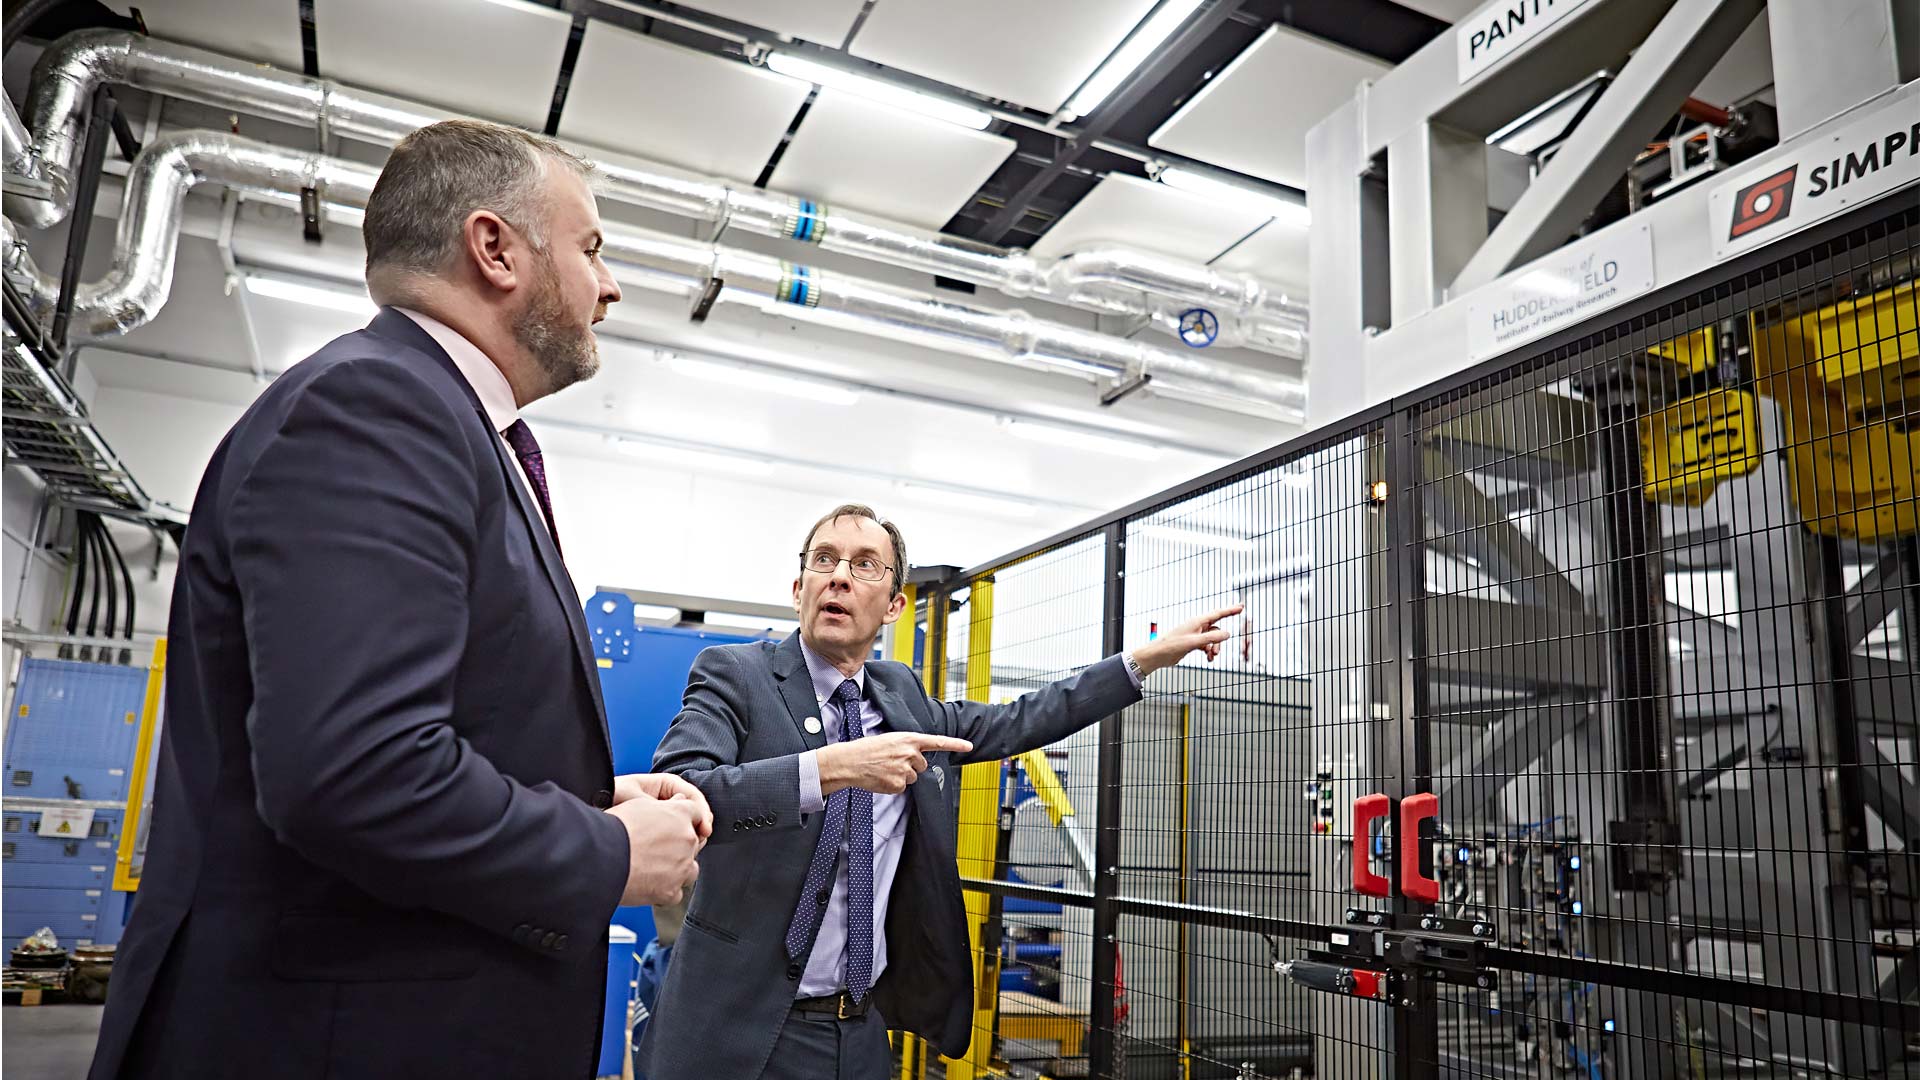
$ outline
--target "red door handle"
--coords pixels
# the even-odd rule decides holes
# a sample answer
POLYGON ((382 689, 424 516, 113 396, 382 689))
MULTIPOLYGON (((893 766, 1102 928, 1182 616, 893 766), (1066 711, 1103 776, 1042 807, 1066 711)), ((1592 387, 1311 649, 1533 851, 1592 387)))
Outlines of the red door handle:
POLYGON ((1371 826, 1373 822, 1390 814, 1392 800, 1385 794, 1370 794, 1356 799, 1354 803, 1354 819, 1351 838, 1351 858, 1354 889, 1364 895, 1385 898, 1391 895, 1392 883, 1389 877, 1372 872, 1369 863, 1371 844, 1371 826))
POLYGON ((1396 853, 1399 865, 1400 891, 1406 898, 1429 904, 1437 902, 1440 893, 1437 881, 1420 873, 1420 857, 1423 846, 1420 831, 1420 823, 1437 815, 1438 797, 1431 793, 1421 793, 1402 799, 1396 831, 1396 853))

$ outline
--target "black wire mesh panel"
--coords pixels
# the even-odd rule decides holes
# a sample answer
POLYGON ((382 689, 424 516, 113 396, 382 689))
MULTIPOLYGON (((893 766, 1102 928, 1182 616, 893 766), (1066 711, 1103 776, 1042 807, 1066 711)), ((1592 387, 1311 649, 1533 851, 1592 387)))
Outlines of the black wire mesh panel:
POLYGON ((1915 995, 1914 845, 1920 842, 1913 635, 1919 625, 1920 331, 1915 330, 1915 212, 1907 208, 1861 231, 1418 406, 1404 449, 1417 472, 1421 592, 1410 598, 1426 644, 1414 662, 1438 816, 1429 853, 1441 889, 1436 916, 1488 925, 1501 969, 1487 990, 1440 987, 1435 1067, 1461 1076, 1869 1076, 1913 1067, 1910 1032, 1869 1006, 1915 995), (1543 960, 1572 961, 1559 978, 1543 960))
POLYGON ((1304 952, 1280 927, 1337 922, 1356 904, 1346 841, 1354 796, 1399 785, 1376 748, 1392 731, 1384 701, 1392 657, 1378 648, 1384 521, 1370 494, 1381 469, 1377 432, 1361 431, 1332 437, 1129 519, 1124 532, 1124 640, 1138 643, 1197 615, 1243 602, 1246 614, 1228 624, 1236 635, 1212 664, 1197 656, 1148 680, 1146 700, 1124 713, 1119 854, 1115 887, 1125 910, 1154 910, 1158 918, 1124 919, 1116 937, 1130 1014, 1115 1042, 1113 1074, 1134 1077, 1286 1076, 1323 1062, 1321 1076, 1377 1069, 1386 1039, 1384 1009, 1302 991, 1273 967, 1304 952))
MULTIPOLYGON (((958 1077, 1014 1066, 1059 1072, 1079 1064, 1086 1051, 1092 997, 1091 862, 1098 803, 1098 729, 1087 729, 1056 744, 1002 763, 971 766, 964 772, 959 812, 961 876, 1037 888, 1000 894, 968 892, 969 918, 974 927, 977 981, 974 1046, 967 1060, 947 1065, 947 1076, 958 1077), (1034 894, 1042 890, 1063 890, 1065 898, 1034 894)), ((947 696, 1003 703, 1075 673, 1103 657, 1105 541, 1096 535, 1051 548, 980 576, 953 594, 962 601, 949 620, 947 696)))

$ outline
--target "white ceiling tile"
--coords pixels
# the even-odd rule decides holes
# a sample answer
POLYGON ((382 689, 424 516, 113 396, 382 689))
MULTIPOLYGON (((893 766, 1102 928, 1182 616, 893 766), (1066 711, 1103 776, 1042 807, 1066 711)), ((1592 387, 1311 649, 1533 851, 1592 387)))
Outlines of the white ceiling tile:
POLYGON ((829 89, 822 89, 786 150, 771 179, 769 187, 937 230, 953 216, 1014 150, 1015 141, 1003 136, 975 131, 829 89))
POLYGON ((256 0, 140 0, 138 5, 149 30, 157 37, 191 44, 245 60, 268 63, 297 72, 303 70, 303 49, 297 4, 261 3, 256 0))
POLYGON ((1352 96, 1361 80, 1377 78, 1390 69, 1387 64, 1275 24, 1149 137, 1149 145, 1303 189, 1306 178, 1304 143, 1306 132, 1352 96))
POLYGON ((809 92, 809 85, 737 62, 687 49, 598 21, 591 21, 583 39, 558 131, 561 137, 749 182, 757 178, 809 92), (699 108, 635 107, 641 103, 668 103, 697 99, 699 108))
POLYGON ((347 84, 370 88, 469 114, 507 122, 538 130, 544 127, 572 21, 564 12, 514 0, 328 0, 316 5, 317 52, 322 73, 347 84))
POLYGON ((842 44, 864 4, 863 0, 722 0, 696 0, 691 4, 682 5, 785 35, 837 48, 842 44))
POLYGON ((885 0, 875 6, 850 48, 858 56, 956 86, 1045 111, 1056 110, 1156 4, 1150 0, 972 0, 958 18, 954 5, 943 0, 885 0))
POLYGON ((1203 263, 1266 222, 1266 216, 1125 174, 1108 175, 1044 234, 1032 249, 1036 254, 1052 257, 1107 243, 1142 248, 1203 263))
POLYGON ((1310 282, 1308 244, 1308 230, 1282 224, 1277 221, 1269 224, 1212 263, 1216 269, 1254 275, 1271 284, 1287 290, 1292 298, 1304 300, 1310 282))

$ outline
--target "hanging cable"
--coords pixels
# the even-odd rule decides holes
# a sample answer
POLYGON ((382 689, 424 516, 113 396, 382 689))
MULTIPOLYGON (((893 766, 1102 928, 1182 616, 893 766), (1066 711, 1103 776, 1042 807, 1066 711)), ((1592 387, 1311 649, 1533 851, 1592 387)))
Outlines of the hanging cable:
MULTIPOLYGON (((77 636, 79 625, 79 615, 87 580, 87 567, 89 555, 84 518, 84 514, 76 514, 75 519, 75 532, 70 555, 70 564, 72 568, 72 589, 70 594, 65 632, 68 637, 77 636)), ((72 659, 75 654, 74 646, 70 643, 61 645, 59 654, 62 659, 72 659)))
MULTIPOLYGON (((114 561, 118 567, 125 596, 126 608, 124 623, 124 636, 129 642, 133 642, 136 623, 136 600, 133 582, 124 553, 112 535, 110 528, 102 528, 114 561)), ((122 648, 118 662, 124 665, 131 663, 133 651, 129 648, 122 648)))
MULTIPOLYGON (((89 512, 82 515, 82 529, 83 541, 88 550, 89 560, 92 567, 91 574, 92 594, 89 606, 86 635, 89 639, 97 636, 101 603, 106 574, 103 557, 99 549, 97 531, 99 527, 97 516, 89 512)), ((91 661, 94 649, 89 645, 80 649, 79 658, 84 661, 91 661)))

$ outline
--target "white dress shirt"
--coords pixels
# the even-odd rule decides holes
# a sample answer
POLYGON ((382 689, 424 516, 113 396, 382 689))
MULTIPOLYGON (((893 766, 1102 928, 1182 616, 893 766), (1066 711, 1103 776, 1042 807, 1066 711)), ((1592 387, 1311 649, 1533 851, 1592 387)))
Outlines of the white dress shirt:
MULTIPOLYGON (((826 911, 795 995, 800 998, 827 996, 846 988, 846 957, 849 911, 848 844, 843 840, 826 911)), ((887 964, 887 946, 884 930, 891 888, 903 850, 908 804, 907 794, 872 794, 873 823, 873 942, 872 979, 876 985, 887 964)), ((802 638, 801 645, 828 742, 838 742, 844 725, 840 707, 830 705, 830 698, 847 677, 810 649, 802 638)), ((824 809, 815 750, 801 754, 801 813, 820 813, 824 809)), ((864 735, 874 735, 885 719, 865 694, 865 665, 852 677, 861 689, 860 716, 864 735)))
MULTIPOLYGON (((533 506, 540 506, 537 494, 511 445, 505 443, 504 431, 521 418, 509 381, 494 362, 459 332, 432 317, 408 308, 396 307, 398 311, 410 318, 435 340, 449 356, 477 396, 492 428, 507 447, 507 456, 533 506)), ((543 514, 535 514, 542 524, 547 525, 543 514)))

